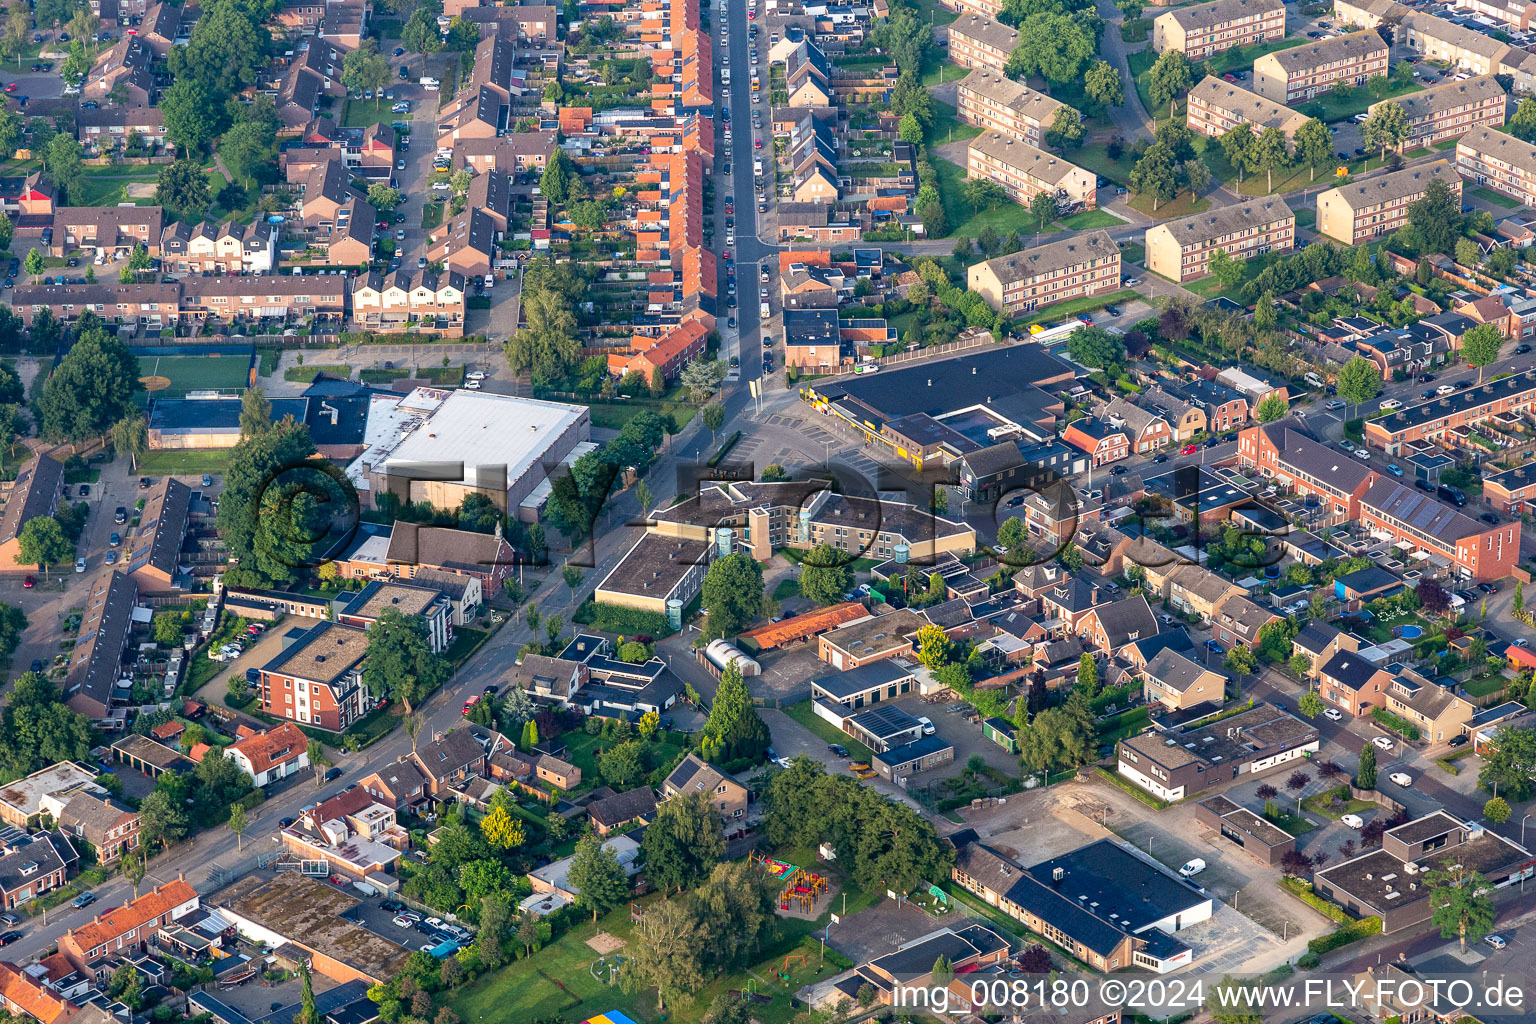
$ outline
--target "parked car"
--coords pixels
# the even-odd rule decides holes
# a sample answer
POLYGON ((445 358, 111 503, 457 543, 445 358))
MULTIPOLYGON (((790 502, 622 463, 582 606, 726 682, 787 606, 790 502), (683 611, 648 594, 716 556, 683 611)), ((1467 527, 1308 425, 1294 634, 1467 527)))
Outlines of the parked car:
POLYGON ((1402 401, 1395 399, 1388 399, 1380 403, 1379 409, 1388 411, 1397 409, 1402 406, 1402 401))
POLYGON ((86 572, 87 567, 85 559, 82 557, 75 559, 74 568, 75 573, 82 573, 86 572))
POLYGON ((1185 455, 1193 454, 1199 451, 1197 444, 1186 444, 1180 449, 1180 454, 1185 455))
POLYGON ((1394 772, 1389 777, 1393 783, 1403 787, 1411 787, 1413 780, 1409 774, 1404 772, 1394 772))
POLYGON ((1371 742, 1379 749, 1389 751, 1393 750, 1396 744, 1392 738, 1385 736, 1375 736, 1371 742))
POLYGON ((1342 720, 1342 713, 1336 708, 1329 707, 1325 709, 1323 713, 1324 717, 1335 722, 1342 720))
POLYGON ((0 947, 6 946, 22 938, 22 932, 12 930, 0 934, 0 947))
POLYGON ((85 907, 95 902, 97 898, 93 892, 83 892, 72 901, 71 906, 77 909, 85 907))
POLYGON ((1364 820, 1357 814, 1350 813, 1341 816, 1339 820, 1343 824, 1354 829, 1362 829, 1364 826, 1364 820))
POLYGON ((924 735, 934 735, 936 730, 931 720, 925 716, 917 716, 917 720, 922 726, 922 731, 924 735))
POLYGON ((1486 936, 1484 941, 1497 950, 1503 950, 1507 945, 1506 940, 1500 935, 1495 933, 1486 936))
MULTIPOLYGON (((1468 741, 1467 735, 1459 734, 1447 741, 1447 745, 1452 748, 1459 747, 1466 744, 1468 741)), ((1515 646, 1527 646, 1522 640, 1513 641, 1515 646)))

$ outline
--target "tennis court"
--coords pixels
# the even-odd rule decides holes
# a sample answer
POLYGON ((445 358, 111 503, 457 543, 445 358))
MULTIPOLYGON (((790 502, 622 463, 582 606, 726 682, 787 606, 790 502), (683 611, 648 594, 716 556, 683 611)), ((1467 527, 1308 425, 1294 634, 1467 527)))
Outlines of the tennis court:
POLYGON ((252 359, 249 355, 188 355, 184 356, 139 356, 140 373, 150 398, 182 398, 189 392, 219 389, 233 395, 249 385, 252 359))

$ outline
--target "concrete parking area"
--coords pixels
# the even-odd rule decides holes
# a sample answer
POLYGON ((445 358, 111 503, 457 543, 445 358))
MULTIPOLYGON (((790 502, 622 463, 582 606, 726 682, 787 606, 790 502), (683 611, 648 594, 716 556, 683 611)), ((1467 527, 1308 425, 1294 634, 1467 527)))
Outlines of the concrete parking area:
POLYGON ((293 629, 308 630, 322 620, 294 616, 290 616, 274 624, 268 624, 268 628, 252 643, 248 643, 245 652, 234 660, 224 663, 219 672, 194 695, 203 702, 222 705, 228 690, 228 682, 233 674, 243 678, 248 669, 261 667, 281 652, 284 646, 282 637, 293 629))

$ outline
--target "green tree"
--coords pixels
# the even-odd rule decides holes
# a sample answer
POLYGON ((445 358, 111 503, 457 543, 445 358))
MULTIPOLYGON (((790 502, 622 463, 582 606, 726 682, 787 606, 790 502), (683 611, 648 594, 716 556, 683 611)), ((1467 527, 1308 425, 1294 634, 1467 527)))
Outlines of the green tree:
POLYGON ((1536 789, 1536 733, 1529 729, 1520 730, 1505 727, 1499 730, 1494 739, 1493 749, 1485 757, 1479 773, 1479 784, 1484 790, 1516 803, 1525 802, 1536 789))
POLYGON ((1288 402, 1277 393, 1267 396, 1259 402, 1255 412, 1256 418, 1262 423, 1267 423, 1283 417, 1288 414, 1289 409, 1288 402))
MULTIPOLYGON (((187 77, 179 79, 161 94, 159 107, 162 112, 166 136, 183 153, 197 153, 203 151, 219 134, 221 122, 215 92, 194 78, 187 77)), ((194 210, 195 206, 170 206, 179 210, 194 210)), ((157 204, 167 205, 157 197, 157 204)))
POLYGON ((691 793, 666 801, 658 806, 655 817, 646 830, 641 846, 649 882, 666 894, 675 890, 679 893, 694 889, 724 858, 725 842, 721 819, 710 803, 708 793, 691 793))
POLYGON ((702 589, 702 604, 707 613, 706 632, 712 637, 733 636, 740 632, 760 613, 763 602, 763 577, 761 564, 743 551, 712 560, 706 574, 702 589))
POLYGON ((300 1008, 294 1019, 294 1024, 323 1024, 323 1019, 316 1007, 309 961, 301 958, 300 965, 301 995, 300 1002, 300 1008))
POLYGON ((73 136, 60 133, 49 140, 43 155, 44 164, 50 177, 72 205, 83 205, 74 200, 83 197, 82 183, 83 177, 82 148, 73 136))
POLYGON ((1038 222, 1038 231, 1043 233, 1047 224, 1054 220, 1058 211, 1055 197, 1051 192, 1041 191, 1032 196, 1029 203, 1029 211, 1038 222))
POLYGON ((621 904, 629 896, 631 885, 613 850, 605 846, 599 838, 593 835, 587 835, 577 842, 568 873, 568 880, 577 894, 576 905, 582 909, 591 911, 594 925, 599 917, 621 904))
POLYGON ((1326 705, 1318 694, 1314 691, 1302 694, 1298 701, 1298 710, 1309 719, 1314 719, 1325 710, 1326 705))
POLYGON ((1222 248, 1218 247, 1211 254, 1208 264, 1208 270, 1224 287, 1229 288, 1235 287, 1242 279, 1245 273, 1245 261, 1239 261, 1233 258, 1222 248))
POLYGON ((1375 747, 1372 743, 1368 742, 1363 745, 1360 753, 1356 776, 1356 785, 1362 790, 1374 790, 1376 786, 1376 776, 1377 772, 1375 747))
POLYGON ((154 199, 157 204, 175 212, 180 219, 188 220, 199 219, 211 204, 212 197, 207 178, 199 166, 191 160, 181 159, 164 166, 159 175, 154 199))
POLYGON ((1204 161, 1198 158, 1191 158, 1183 161, 1179 166, 1179 175, 1190 192, 1192 199, 1197 198, 1204 192, 1211 182, 1211 173, 1204 161))
POLYGON ((109 433, 114 451, 119 455, 127 455, 130 459, 131 471, 136 472, 137 458, 141 457, 148 447, 147 426, 144 416, 133 412, 112 424, 109 433))
POLYGON ((1174 115, 1174 102, 1178 96, 1187 91, 1195 84, 1194 67, 1182 50, 1170 49, 1161 55, 1148 71, 1148 96, 1156 107, 1168 103, 1170 120, 1174 115))
POLYGON ((1462 341, 1462 354, 1468 365, 1479 369, 1479 382, 1481 384, 1485 367, 1498 359, 1500 351, 1505 339, 1503 334, 1495 324, 1486 323, 1476 325, 1466 332, 1462 341))
POLYGON ((407 714, 412 713, 414 707, 441 686, 452 673, 452 664, 431 651, 427 622, 419 615, 406 616, 394 608, 385 608, 369 629, 368 654, 363 673, 363 681, 375 696, 393 696, 401 701, 407 714))
POLYGON ((1070 358, 1085 366, 1096 368, 1119 365, 1125 361, 1125 347, 1121 336, 1109 334, 1104 328, 1084 326, 1073 331, 1067 337, 1067 352, 1070 358))
POLYGON ((403 195, 396 189, 382 182, 375 182, 368 185, 367 198, 369 203, 379 209, 387 211, 395 209, 404 201, 403 195))
POLYGON ((1062 152, 1080 147, 1084 141, 1085 132, 1079 111, 1069 106, 1062 106, 1057 109, 1046 135, 1048 144, 1053 146, 1062 152))
POLYGON ((1521 99, 1514 113, 1506 123, 1504 130, 1527 142, 1536 141, 1536 99, 1526 97, 1521 99))
POLYGON ((1482 875, 1460 864, 1451 864, 1448 857, 1446 869, 1427 872, 1425 879, 1430 888, 1429 899, 1432 910, 1432 923, 1439 928, 1442 938, 1457 938, 1463 951, 1469 939, 1477 943, 1491 931, 1495 917, 1495 908, 1490 894, 1494 888, 1482 875))
POLYGON ((1461 213, 1459 201, 1451 192, 1447 183, 1439 178, 1433 178, 1425 183, 1422 195, 1408 206, 1408 219, 1425 253, 1453 254, 1456 240, 1460 238, 1465 220, 1461 213))
POLYGON ((1339 397, 1351 404, 1357 412, 1359 405, 1376 397, 1382 388, 1383 378, 1380 370, 1375 363, 1361 356, 1357 356, 1350 359, 1337 373, 1336 388, 1339 397))
POLYGON ((828 543, 821 543, 810 550, 802 559, 799 586, 801 595, 823 606, 835 604, 844 600, 844 595, 853 588, 854 576, 848 564, 850 558, 828 543))
POLYGON ((1103 60, 1096 60, 1084 75, 1084 89, 1090 99, 1103 108, 1116 107, 1124 104, 1125 98, 1123 81, 1119 72, 1113 65, 1103 60))
POLYGON ((723 672, 709 716, 703 728, 701 751, 706 760, 734 761, 743 759, 756 762, 762 759, 771 741, 768 729, 757 712, 739 668, 733 663, 723 672))
POLYGON ((1361 128, 1361 138, 1366 147, 1380 150, 1384 159, 1387 149, 1400 148, 1409 138, 1411 128, 1408 117, 1403 107, 1395 101, 1387 101, 1376 105, 1361 128))
POLYGON ((605 782, 621 791, 629 786, 643 772, 643 749, 639 741, 629 740, 614 745, 598 756, 598 766, 605 782))
POLYGON ((512 815, 505 806, 497 806, 487 813, 480 823, 480 830, 485 840, 492 848, 505 851, 515 849, 523 844, 526 837, 522 820, 512 815))
POLYGON ((903 141, 915 146, 922 144, 924 133, 923 126, 914 113, 906 113, 900 119, 898 126, 898 137, 903 141))
POLYGON ((1022 522, 1015 516, 1010 516, 1000 525, 997 536, 998 544, 1016 557, 1028 543, 1028 536, 1027 531, 1022 522))
POLYGON ((1092 654, 1086 652, 1080 657, 1077 675, 1077 687, 1091 698, 1098 695, 1101 686, 1097 664, 1092 654))
POLYGON ((1062 84, 1079 78, 1086 63, 1094 56, 1097 42, 1092 31, 1068 15, 1049 11, 1041 11, 1029 15, 1018 27, 1018 41, 1006 65, 1005 73, 1011 77, 1037 74, 1053 83, 1062 84))
POLYGON ((179 841, 186 836, 189 826, 186 814, 171 798, 164 789, 157 788, 142 800, 139 808, 141 840, 146 847, 160 846, 167 847, 179 841))
POLYGON ((1257 659, 1252 649, 1241 645, 1235 645, 1227 653, 1223 666, 1229 671, 1239 675, 1246 675, 1255 673, 1258 669, 1257 659))
POLYGON ((266 184, 275 179, 276 149, 275 138, 267 126, 255 121, 248 121, 233 125, 219 140, 218 151, 225 165, 235 177, 249 183, 266 184))
POLYGON ((45 267, 45 259, 39 250, 31 247, 24 261, 24 271, 35 281, 41 275, 45 267))
POLYGON ((1512 813, 1511 807, 1503 797, 1494 797, 1485 802, 1483 811, 1484 817, 1494 824, 1502 824, 1508 821, 1512 813))
MULTIPOLYGON (((1163 143, 1154 143, 1131 170, 1128 181, 1133 190, 1151 197, 1154 212, 1160 203, 1170 201, 1176 196, 1178 189, 1177 166, 1170 150, 1163 143)), ((1182 57, 1180 51, 1172 50, 1166 55, 1173 54, 1182 57)))
POLYGON ((66 563, 74 557, 74 545, 56 519, 48 516, 38 516, 25 522, 18 537, 18 559, 24 564, 37 564, 40 571, 45 571, 49 565, 58 565, 66 563))
POLYGON ((1299 162, 1309 168, 1309 181, 1314 181, 1316 173, 1319 168, 1328 166, 1334 159, 1332 137, 1324 123, 1317 118, 1310 118, 1297 129, 1295 136, 1296 155, 1299 162))
POLYGON ((1273 191, 1273 170, 1287 166, 1289 159, 1286 137, 1279 127, 1270 126, 1264 129, 1257 141, 1254 154, 1257 164, 1267 174, 1267 191, 1273 191))
POLYGON ((360 95, 370 91, 376 92, 388 85, 391 71, 388 58, 379 52, 377 41, 370 37, 365 37, 358 47, 344 54, 342 64, 341 83, 348 92, 360 95))
POLYGON ((700 941, 700 924, 696 914, 685 901, 662 900, 649 906, 634 930, 630 956, 624 961, 619 978, 621 987, 628 992, 649 988, 656 989, 658 1011, 664 1012, 690 998, 705 985, 704 958, 705 946, 700 941))
POLYGON ((1245 122, 1234 125, 1220 136, 1218 143, 1229 164, 1238 172, 1238 180, 1241 185, 1244 171, 1253 163, 1257 140, 1253 133, 1250 125, 1245 122))
POLYGON ((425 57, 440 51, 443 47, 443 40, 437 25, 435 13, 427 8, 420 8, 413 13, 401 30, 401 44, 405 49, 422 57, 422 75, 426 73, 425 57))

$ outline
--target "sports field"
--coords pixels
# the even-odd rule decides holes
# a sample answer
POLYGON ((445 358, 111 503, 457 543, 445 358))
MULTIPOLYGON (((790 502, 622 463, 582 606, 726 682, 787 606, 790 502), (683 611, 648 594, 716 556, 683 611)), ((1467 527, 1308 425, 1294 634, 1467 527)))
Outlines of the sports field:
POLYGON ((234 394, 248 385, 251 357, 244 355, 218 355, 214 356, 143 356, 139 358, 141 378, 145 383, 150 398, 180 398, 190 391, 221 389, 234 394))

